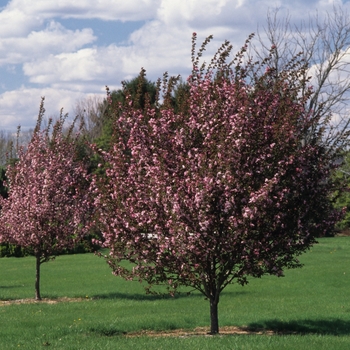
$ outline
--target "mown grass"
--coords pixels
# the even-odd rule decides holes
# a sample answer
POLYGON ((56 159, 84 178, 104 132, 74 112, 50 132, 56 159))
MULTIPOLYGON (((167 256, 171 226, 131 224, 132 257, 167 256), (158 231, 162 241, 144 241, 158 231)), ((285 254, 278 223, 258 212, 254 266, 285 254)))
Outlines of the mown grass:
POLYGON ((0 258, 0 349, 40 349, 46 347, 53 349, 246 349, 350 349, 350 237, 325 238, 301 258, 305 268, 287 271, 285 278, 267 277, 252 279, 246 287, 232 285, 223 292, 219 307, 220 326, 246 326, 252 329, 274 330, 275 335, 241 335, 170 337, 149 337, 140 333, 148 330, 161 331, 183 328, 188 330, 209 325, 209 304, 200 294, 194 293, 188 297, 185 293, 175 298, 145 295, 143 288, 138 282, 128 282, 113 276, 104 260, 90 254, 62 256, 42 266, 42 297, 52 299, 66 297, 83 299, 78 302, 60 302, 55 304, 39 303, 2 305, 1 301, 34 298, 34 259, 30 257, 22 258, 0 258), (140 336, 128 337, 132 332, 139 332, 140 336))

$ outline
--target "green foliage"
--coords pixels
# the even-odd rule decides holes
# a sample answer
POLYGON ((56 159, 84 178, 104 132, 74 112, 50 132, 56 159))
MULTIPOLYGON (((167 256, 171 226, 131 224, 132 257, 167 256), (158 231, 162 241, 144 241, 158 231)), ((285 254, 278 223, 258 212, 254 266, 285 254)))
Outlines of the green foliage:
POLYGON ((2 166, 0 168, 0 196, 4 197, 2 198, 7 198, 8 194, 8 189, 5 187, 4 182, 5 180, 6 182, 6 167, 2 166))
POLYGON ((23 257, 28 255, 28 252, 23 248, 17 245, 12 244, 8 243, 3 243, 1 244, 0 245, 0 258, 5 257, 23 257))
POLYGON ((130 95, 135 107, 143 109, 145 107, 146 101, 149 101, 152 106, 156 102, 157 89, 156 84, 146 79, 145 70, 141 70, 140 74, 135 78, 129 81, 122 82, 123 88, 116 91, 113 91, 110 96, 112 100, 112 103, 121 103, 123 106, 126 102, 127 96, 130 95))
POLYGON ((99 232, 90 232, 89 234, 85 236, 83 240, 75 245, 74 247, 70 249, 65 249, 61 254, 57 254, 55 255, 70 254, 80 254, 91 253, 99 251, 101 249, 100 245, 97 244, 96 241, 101 241, 101 236, 99 232))
POLYGON ((335 199, 335 203, 334 206, 338 209, 346 209, 344 217, 337 225, 337 229, 341 231, 346 231, 350 230, 350 153, 347 153, 344 157, 344 162, 342 166, 336 173, 335 177, 340 181, 345 181, 349 184, 346 189, 340 192, 336 191, 334 195, 335 199))
POLYGON ((154 104, 156 100, 157 90, 156 84, 146 79, 145 73, 142 69, 139 75, 131 80, 122 82, 123 87, 121 89, 110 92, 107 87, 109 108, 107 108, 105 112, 104 123, 102 130, 102 135, 95 141, 98 147, 104 150, 108 150, 109 149, 113 132, 113 122, 112 115, 116 115, 110 111, 122 110, 126 103, 128 103, 127 96, 130 96, 135 107, 143 109, 146 103, 154 104))
POLYGON ((189 109, 190 86, 187 82, 185 82, 180 79, 177 83, 174 89, 173 104, 174 112, 177 113, 182 112, 187 113, 189 109))
MULTIPOLYGON (((82 241, 76 244, 73 248, 65 249, 59 252, 55 252, 55 256, 70 254, 83 254, 87 253, 96 252, 101 249, 100 245, 94 243, 101 240, 101 236, 98 232, 96 233, 91 233, 85 237, 82 241)), ((0 258, 7 257, 17 257, 34 256, 33 252, 29 249, 27 249, 18 245, 7 243, 0 243, 0 258)))

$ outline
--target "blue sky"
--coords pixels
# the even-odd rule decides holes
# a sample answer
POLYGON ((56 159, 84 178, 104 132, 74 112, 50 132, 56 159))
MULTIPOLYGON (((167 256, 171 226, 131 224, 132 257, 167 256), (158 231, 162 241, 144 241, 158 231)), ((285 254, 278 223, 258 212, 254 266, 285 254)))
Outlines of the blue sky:
POLYGON ((265 24, 268 9, 280 8, 280 15, 289 14, 293 20, 300 20, 316 13, 322 14, 331 11, 334 4, 349 7, 347 2, 324 0, 140 0, 102 0, 98 1, 78 0, 14 0, 8 1, 0 0, 0 130, 15 131, 17 126, 21 124, 23 131, 32 128, 35 123, 41 96, 45 96, 46 116, 57 116, 61 108, 72 114, 77 101, 93 96, 104 98, 106 84, 112 89, 119 89, 121 81, 136 76, 142 67, 146 68, 148 79, 155 80, 167 71, 171 74, 181 74, 185 79, 191 68, 190 53, 192 32, 197 32, 200 41, 210 34, 214 34, 214 40, 211 46, 213 51, 226 39, 230 40, 238 50, 248 35, 265 24))

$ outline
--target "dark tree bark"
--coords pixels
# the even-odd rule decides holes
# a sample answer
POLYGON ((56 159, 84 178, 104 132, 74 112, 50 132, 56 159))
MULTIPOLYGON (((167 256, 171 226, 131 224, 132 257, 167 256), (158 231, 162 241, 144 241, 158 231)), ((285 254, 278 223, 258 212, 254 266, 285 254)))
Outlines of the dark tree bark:
POLYGON ((218 298, 214 297, 213 299, 210 299, 210 317, 211 321, 210 334, 213 335, 218 334, 219 332, 218 312, 218 298))
POLYGON ((37 300, 41 300, 40 289, 40 271, 41 261, 40 256, 36 256, 36 271, 35 288, 35 299, 37 300))

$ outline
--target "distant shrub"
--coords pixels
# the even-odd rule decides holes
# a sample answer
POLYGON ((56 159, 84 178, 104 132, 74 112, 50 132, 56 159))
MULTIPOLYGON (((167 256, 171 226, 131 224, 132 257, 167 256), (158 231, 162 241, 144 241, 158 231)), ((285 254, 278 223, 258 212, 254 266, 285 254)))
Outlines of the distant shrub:
POLYGON ((28 253, 24 248, 23 248, 17 245, 7 243, 3 243, 1 244, 0 245, 0 258, 3 257, 23 257, 29 254, 28 253))
MULTIPOLYGON (((77 254, 88 253, 98 251, 101 247, 93 242, 102 240, 101 239, 100 235, 96 233, 93 233, 86 236, 83 241, 82 241, 72 248, 70 249, 66 249, 54 255, 73 254, 77 254)), ((11 244, 7 243, 2 243, 0 246, 0 258, 7 257, 21 257, 33 255, 30 249, 26 249, 18 245, 11 244)))

